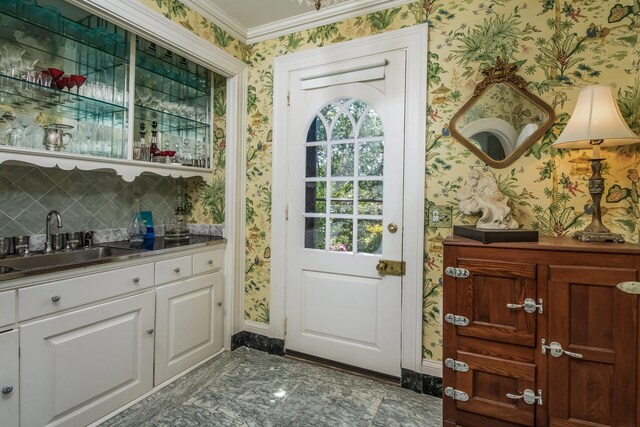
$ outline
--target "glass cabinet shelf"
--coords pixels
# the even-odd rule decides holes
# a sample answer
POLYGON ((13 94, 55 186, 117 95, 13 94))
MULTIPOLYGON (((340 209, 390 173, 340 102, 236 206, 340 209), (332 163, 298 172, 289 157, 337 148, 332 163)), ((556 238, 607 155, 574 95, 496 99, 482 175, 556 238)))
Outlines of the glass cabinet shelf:
POLYGON ((0 105, 10 106, 15 110, 32 110, 56 116, 71 117, 75 119, 97 118, 128 110, 123 105, 119 105, 76 94, 74 87, 70 92, 40 85, 0 74, 0 105))
POLYGON ((101 33, 100 39, 109 41, 105 49, 85 43, 80 40, 38 25, 32 21, 11 16, 0 12, 0 36, 3 44, 11 43, 21 46, 30 56, 38 59, 37 68, 63 68, 73 62, 79 69, 74 71, 90 74, 129 63, 125 48, 127 44, 122 36, 100 29, 93 29, 69 20, 79 27, 75 30, 81 35, 85 33, 101 33))
POLYGON ((136 113, 135 114, 136 121, 139 121, 147 123, 147 130, 151 131, 151 123, 155 120, 158 124, 158 130, 165 133, 178 133, 185 131, 200 129, 207 130, 210 126, 208 123, 199 121, 153 109, 136 105, 135 108, 136 113))
POLYGON ((177 90, 183 90, 189 87, 195 91, 191 93, 186 92, 179 95, 180 99, 197 97, 199 96, 210 95, 210 86, 206 74, 206 69, 190 61, 185 67, 191 66, 192 70, 170 63, 151 55, 143 50, 136 49, 136 65, 138 69, 142 69, 154 75, 148 75, 144 76, 152 81, 158 78, 171 81, 178 85, 177 90), (205 75, 201 75, 203 72, 197 68, 201 68, 205 71, 205 75))

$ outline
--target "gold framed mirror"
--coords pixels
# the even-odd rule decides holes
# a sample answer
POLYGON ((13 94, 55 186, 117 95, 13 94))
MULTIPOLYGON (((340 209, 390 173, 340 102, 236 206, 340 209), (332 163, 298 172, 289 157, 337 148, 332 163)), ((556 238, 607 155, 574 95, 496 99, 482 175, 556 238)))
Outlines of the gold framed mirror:
POLYGON ((491 167, 500 168, 507 167, 518 158, 553 125, 555 118, 554 110, 542 100, 527 90, 527 81, 516 74, 517 65, 509 64, 498 58, 495 67, 483 70, 484 79, 477 85, 471 98, 452 118, 449 126, 452 136, 465 146, 481 160, 491 167))

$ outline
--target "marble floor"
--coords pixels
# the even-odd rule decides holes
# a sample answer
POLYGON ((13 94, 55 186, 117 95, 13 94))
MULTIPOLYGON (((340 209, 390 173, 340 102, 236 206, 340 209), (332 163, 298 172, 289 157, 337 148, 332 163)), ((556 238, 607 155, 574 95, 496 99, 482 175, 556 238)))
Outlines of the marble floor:
POLYGON ((102 423, 101 427, 153 426, 162 427, 193 426, 299 426, 415 426, 428 427, 441 425, 441 399, 420 394, 375 380, 312 364, 242 347, 232 352, 225 352, 123 412, 102 423))

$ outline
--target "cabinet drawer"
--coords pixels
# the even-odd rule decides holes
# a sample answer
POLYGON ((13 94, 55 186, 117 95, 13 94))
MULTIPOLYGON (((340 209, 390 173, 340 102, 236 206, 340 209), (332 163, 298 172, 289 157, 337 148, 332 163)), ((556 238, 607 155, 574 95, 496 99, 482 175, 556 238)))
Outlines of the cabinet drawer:
POLYGON ((185 256, 155 263, 155 284, 159 285, 190 277, 192 274, 192 256, 185 256))
POLYGON ((15 291, 10 291, 0 292, 0 328, 15 323, 15 291))
POLYGON ((223 254, 224 250, 215 250, 206 252, 193 255, 193 274, 196 275, 203 273, 210 272, 221 269, 223 265, 223 261, 224 257, 223 254))
POLYGON ((20 321, 60 311, 153 286, 154 282, 154 272, 153 263, 79 277, 26 288, 18 289, 18 317, 20 321))

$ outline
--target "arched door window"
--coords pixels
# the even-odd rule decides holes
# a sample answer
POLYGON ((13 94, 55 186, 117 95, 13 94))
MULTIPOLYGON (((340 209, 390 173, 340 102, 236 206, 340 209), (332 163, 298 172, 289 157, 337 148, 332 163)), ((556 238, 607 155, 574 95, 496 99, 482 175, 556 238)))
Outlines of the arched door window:
POLYGON ((364 101, 350 98, 339 98, 323 107, 313 119, 308 129, 305 145, 306 152, 305 203, 305 248, 339 252, 380 254, 382 250, 383 180, 384 156, 384 131, 382 122, 375 110, 364 101))

